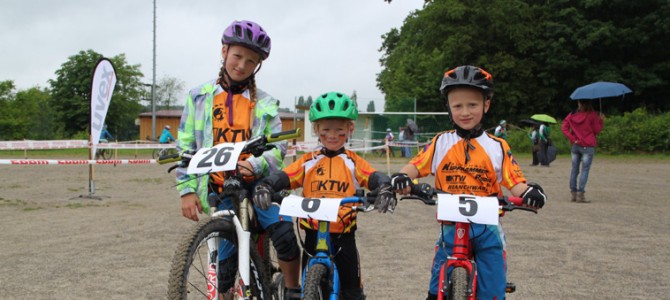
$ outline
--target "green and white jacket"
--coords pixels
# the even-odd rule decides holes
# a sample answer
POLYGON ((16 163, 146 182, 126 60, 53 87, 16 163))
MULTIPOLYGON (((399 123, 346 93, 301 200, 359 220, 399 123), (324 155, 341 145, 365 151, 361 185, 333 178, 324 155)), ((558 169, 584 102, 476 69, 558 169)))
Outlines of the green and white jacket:
MULTIPOLYGON (((217 83, 215 79, 192 89, 188 94, 178 130, 177 149, 180 153, 187 150, 195 150, 212 147, 213 143, 212 109, 214 96, 224 91, 217 83)), ((278 113, 278 101, 262 90, 256 89, 257 100, 252 113, 252 120, 251 137, 279 132, 283 129, 278 113)), ((260 157, 250 157, 246 160, 252 164, 255 175, 267 176, 284 168, 283 161, 288 144, 284 141, 275 143, 276 148, 266 152, 260 157)), ((190 193, 197 193, 206 212, 208 211, 207 196, 209 175, 199 177, 194 174, 186 174, 186 168, 176 168, 177 188, 181 196, 190 193)), ((250 99, 249 90, 245 90, 242 95, 250 99)))

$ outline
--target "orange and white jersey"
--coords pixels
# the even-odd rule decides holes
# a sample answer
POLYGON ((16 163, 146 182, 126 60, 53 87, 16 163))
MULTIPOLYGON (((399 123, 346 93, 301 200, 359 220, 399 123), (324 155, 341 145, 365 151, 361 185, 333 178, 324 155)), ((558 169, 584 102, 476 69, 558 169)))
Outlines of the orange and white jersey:
POLYGON ((517 184, 527 182, 506 141, 500 138, 485 133, 476 138, 470 139, 469 142, 457 135, 456 130, 441 132, 434 137, 428 148, 420 153, 410 161, 419 171, 420 177, 435 175, 435 187, 442 191, 455 194, 469 194, 483 196, 502 195, 501 185, 509 190, 517 184))
MULTIPOLYGON (((286 167, 283 171, 288 177, 290 181, 290 189, 303 187, 303 197, 314 198, 341 198, 353 196, 357 189, 368 186, 369 177, 376 171, 367 161, 351 151, 345 150, 334 156, 330 157, 319 151, 304 154, 299 160, 286 167)), ((339 221, 330 223, 330 233, 350 232, 356 229, 356 213, 345 207, 341 207, 339 213, 339 221)), ((317 230, 318 221, 301 219, 300 224, 304 228, 317 230)))

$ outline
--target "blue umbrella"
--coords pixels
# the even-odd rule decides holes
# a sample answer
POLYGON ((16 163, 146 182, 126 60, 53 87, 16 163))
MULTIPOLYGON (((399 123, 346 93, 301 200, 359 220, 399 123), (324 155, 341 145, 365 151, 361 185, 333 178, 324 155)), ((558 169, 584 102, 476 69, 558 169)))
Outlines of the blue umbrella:
POLYGON ((619 83, 611 82, 595 82, 578 88, 574 90, 574 92, 569 96, 573 100, 579 100, 598 99, 603 98, 620 96, 632 92, 628 87, 623 84, 619 83))
POLYGON ((571 100, 584 100, 599 99, 600 111, 602 111, 602 98, 622 96, 622 95, 633 92, 627 87, 623 84, 614 82, 604 82, 600 81, 576 88, 570 96, 571 100))

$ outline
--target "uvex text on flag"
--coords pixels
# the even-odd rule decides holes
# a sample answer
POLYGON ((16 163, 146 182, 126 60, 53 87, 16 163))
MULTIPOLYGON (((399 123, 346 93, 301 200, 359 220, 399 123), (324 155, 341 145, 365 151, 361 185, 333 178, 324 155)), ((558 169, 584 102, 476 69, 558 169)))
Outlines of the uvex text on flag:
POLYGON ((99 142, 101 132, 104 125, 106 116, 116 81, 116 75, 112 62, 105 58, 101 58, 98 62, 94 70, 91 91, 90 107, 91 115, 91 127, 90 125, 91 141, 93 146, 92 153, 95 153, 95 147, 99 142))

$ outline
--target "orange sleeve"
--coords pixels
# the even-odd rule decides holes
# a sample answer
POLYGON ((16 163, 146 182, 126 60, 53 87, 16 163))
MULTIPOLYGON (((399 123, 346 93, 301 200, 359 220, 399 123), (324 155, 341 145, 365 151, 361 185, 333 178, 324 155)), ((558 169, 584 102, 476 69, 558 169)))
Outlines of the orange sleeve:
POLYGON ((504 156, 504 160, 502 166, 502 185, 509 190, 514 186, 520 183, 525 183, 526 179, 518 163, 514 157, 513 158, 512 152, 507 142, 503 140, 502 142, 503 148, 505 152, 504 156))
POLYGON ((290 181, 290 189, 292 190, 303 186, 305 171, 304 173, 304 165, 306 161, 312 158, 312 153, 305 153, 300 159, 292 163, 284 168, 282 172, 286 173, 290 181))
POLYGON ((376 171, 376 169, 370 165, 367 161, 359 156, 353 152, 347 151, 350 156, 355 162, 355 175, 357 180, 361 186, 368 187, 368 183, 370 175, 376 171))
POLYGON ((409 163, 415 166, 419 172, 419 177, 424 177, 428 176, 432 174, 432 162, 434 154, 436 141, 439 135, 438 135, 433 138, 431 142, 425 150, 421 150, 409 163))

